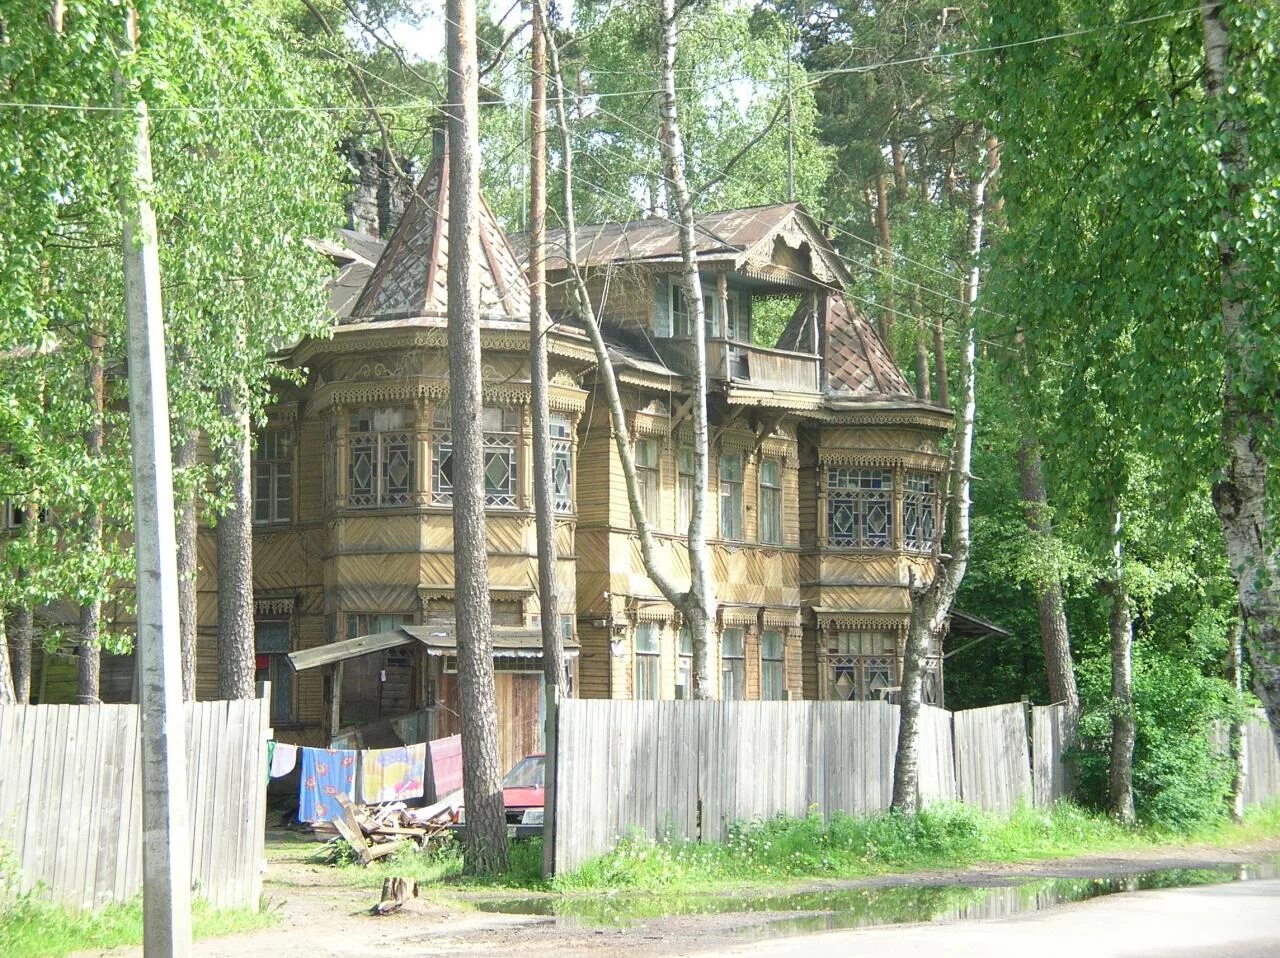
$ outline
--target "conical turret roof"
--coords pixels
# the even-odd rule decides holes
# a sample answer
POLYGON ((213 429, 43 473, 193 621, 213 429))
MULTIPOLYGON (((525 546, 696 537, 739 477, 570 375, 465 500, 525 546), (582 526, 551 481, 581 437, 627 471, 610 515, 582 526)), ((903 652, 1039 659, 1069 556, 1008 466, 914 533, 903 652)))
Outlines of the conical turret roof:
MULTIPOLYGON (((419 318, 442 318, 447 317, 449 170, 447 151, 441 141, 416 189, 405 212, 351 312, 349 322, 370 322, 419 318)), ((529 296, 526 280, 505 234, 483 197, 479 197, 478 208, 480 231, 477 269, 480 320, 528 324, 529 296)))
MULTIPOLYGON (((820 298, 817 321, 822 347, 826 392, 834 398, 881 399, 915 398, 912 388, 890 355, 878 332, 860 312, 849 307, 837 292, 820 298)), ((812 350, 812 336, 809 331, 814 312, 806 303, 796 311, 778 343, 779 348, 812 350)))

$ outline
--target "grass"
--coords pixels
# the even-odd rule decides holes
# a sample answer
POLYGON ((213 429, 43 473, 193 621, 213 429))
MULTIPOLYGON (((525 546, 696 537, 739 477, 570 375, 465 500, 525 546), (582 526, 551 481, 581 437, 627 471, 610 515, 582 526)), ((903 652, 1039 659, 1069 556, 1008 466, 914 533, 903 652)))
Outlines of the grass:
POLYGON ((1129 850, 1186 844, 1241 845, 1280 835, 1280 802, 1254 809, 1242 825, 1223 823, 1189 834, 1123 826, 1064 801, 1049 809, 1024 808, 1007 817, 987 814, 963 805, 933 806, 913 818, 890 813, 863 818, 837 815, 828 823, 816 814, 801 819, 784 817, 734 827, 728 842, 717 844, 633 837, 622 840, 614 851, 594 859, 576 871, 547 882, 540 875, 541 842, 512 843, 510 872, 477 878, 463 876, 461 847, 452 843, 426 854, 409 847, 364 869, 354 864, 343 866, 351 882, 376 886, 388 875, 406 876, 424 884, 476 890, 500 888, 575 893, 630 890, 681 893, 820 879, 854 879, 880 874, 1070 857, 1093 852, 1129 850))
MULTIPOLYGON (((92 912, 72 912, 30 895, 23 895, 12 901, 0 904, 0 958, 59 958, 72 952, 89 949, 106 949, 143 943, 141 900, 111 906, 92 912)), ((277 919, 273 911, 252 911, 248 909, 214 910, 198 900, 193 907, 193 931, 196 938, 221 936, 257 930, 274 924, 277 919)))

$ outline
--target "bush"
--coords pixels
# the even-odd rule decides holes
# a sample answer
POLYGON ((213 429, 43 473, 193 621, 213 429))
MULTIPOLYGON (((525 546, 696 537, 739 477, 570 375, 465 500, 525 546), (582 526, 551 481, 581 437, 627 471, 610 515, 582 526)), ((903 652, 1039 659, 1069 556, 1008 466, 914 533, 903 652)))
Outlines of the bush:
MULTIPOLYGON (((1141 642, 1135 647, 1133 688, 1136 731, 1133 777, 1136 811, 1141 822, 1170 832, 1190 832, 1224 818, 1231 776, 1228 761, 1215 747, 1212 740, 1214 722, 1228 720, 1236 708, 1234 691, 1221 679, 1207 677, 1194 665, 1167 652, 1147 651, 1141 642)), ((1111 721, 1109 663, 1104 656, 1080 662, 1079 674, 1083 705, 1078 746, 1071 757, 1076 764, 1078 797, 1089 807, 1103 809, 1107 804, 1111 721)))

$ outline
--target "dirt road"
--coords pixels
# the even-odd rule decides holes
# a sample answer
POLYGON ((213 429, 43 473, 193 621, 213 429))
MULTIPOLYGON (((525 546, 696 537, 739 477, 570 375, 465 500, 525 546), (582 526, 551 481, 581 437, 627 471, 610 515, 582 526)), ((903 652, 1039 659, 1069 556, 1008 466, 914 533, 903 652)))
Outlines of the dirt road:
MULTIPOLYGON (((826 882, 786 889, 786 900, 759 889, 672 902, 607 895, 525 898, 518 907, 549 914, 498 914, 481 909, 511 907, 512 892, 481 896, 433 889, 399 913, 377 919, 366 913, 377 897, 376 890, 343 883, 349 875, 306 860, 308 845, 273 858, 264 892, 281 919, 275 927, 255 933, 197 942, 193 954, 202 958, 318 958, 384 958, 388 956, 483 958, 513 955, 660 956, 693 954, 818 956, 864 952, 886 955, 930 954, 998 956, 1001 952, 955 950, 998 938, 1020 948, 1019 957, 1051 958, 1045 944, 1063 933, 1066 942, 1089 940, 1088 954, 1136 956, 1154 952, 1093 950, 1092 921, 1121 930, 1151 921, 1151 943, 1162 930, 1170 933, 1166 958, 1182 958, 1175 948, 1229 939, 1225 932, 1256 926, 1269 948, 1280 940, 1280 883, 1261 881, 1105 897, 1060 907, 1060 888, 1091 895, 1097 876, 1133 876, 1159 869, 1197 869, 1277 860, 1280 840, 1240 849, 1197 848, 1163 849, 1043 863, 888 876, 854 882, 826 882), (813 935, 823 929, 863 923, 863 919, 917 923, 813 935), (1258 917, 1268 909, 1278 916, 1269 924, 1258 917), (1193 937, 1199 921, 1209 939, 1193 937)), ((111 958, 141 956, 141 948, 112 951, 111 958)), ((1205 872, 1195 872, 1186 880, 1202 880, 1205 872)), ((1280 955, 1280 946, 1257 954, 1280 955)))

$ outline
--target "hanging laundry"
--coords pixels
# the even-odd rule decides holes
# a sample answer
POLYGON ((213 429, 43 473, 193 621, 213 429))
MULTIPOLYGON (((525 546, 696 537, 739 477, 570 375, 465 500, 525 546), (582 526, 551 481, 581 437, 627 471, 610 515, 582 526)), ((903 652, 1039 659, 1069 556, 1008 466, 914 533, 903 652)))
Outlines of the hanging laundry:
POLYGON ((275 778, 283 777, 293 771, 296 766, 299 748, 295 745, 278 742, 274 742, 274 750, 270 759, 270 777, 275 778))
POLYGON ((426 745, 424 743, 398 748, 362 751, 360 789, 361 801, 366 804, 373 804, 421 797, 424 792, 426 745))
POLYGON ((317 749, 302 747, 301 752, 301 767, 298 817, 300 821, 330 821, 341 815, 341 808, 336 799, 339 794, 350 798, 354 796, 357 765, 359 753, 351 750, 317 749))

